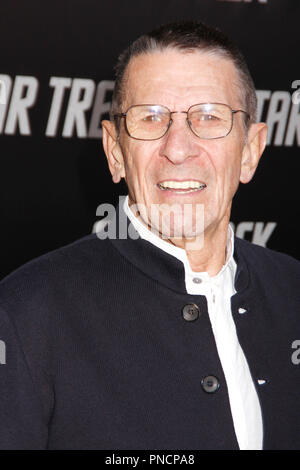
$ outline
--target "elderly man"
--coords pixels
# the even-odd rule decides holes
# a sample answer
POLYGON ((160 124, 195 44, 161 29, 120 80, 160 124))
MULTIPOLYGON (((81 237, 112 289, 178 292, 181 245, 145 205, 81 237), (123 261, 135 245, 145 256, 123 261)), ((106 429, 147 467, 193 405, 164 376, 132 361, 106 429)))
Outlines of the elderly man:
POLYGON ((103 144, 114 183, 125 177, 129 195, 118 208, 116 216, 103 231, 33 261, 4 280, 0 286, 1 338, 6 346, 6 363, 0 366, 1 413, 0 448, 97 449, 296 449, 300 447, 299 367, 296 347, 300 338, 299 314, 300 306, 300 265, 296 260, 235 238, 229 223, 232 200, 240 182, 247 183, 252 179, 266 142, 266 124, 255 122, 256 99, 254 86, 242 55, 221 32, 200 23, 184 22, 164 26, 136 40, 119 58, 110 121, 103 121, 103 144), (119 219, 126 217, 127 236, 120 236, 119 219))

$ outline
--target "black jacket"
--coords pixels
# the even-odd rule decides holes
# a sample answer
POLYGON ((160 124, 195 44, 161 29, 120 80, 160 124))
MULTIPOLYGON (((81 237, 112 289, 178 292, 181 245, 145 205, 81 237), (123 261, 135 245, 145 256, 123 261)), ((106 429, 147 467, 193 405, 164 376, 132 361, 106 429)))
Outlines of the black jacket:
MULTIPOLYGON (((101 240, 94 234, 44 256, 25 265, 0 283, 0 338, 6 345, 6 363, 0 365, 0 449, 7 449, 191 449, 238 449, 230 409, 227 389, 208 315, 206 297, 186 294, 183 263, 142 239, 101 240), (193 321, 185 321, 182 310, 186 304, 196 304, 201 314, 193 321), (216 376, 220 386, 214 393, 206 393, 201 383, 208 375, 216 376)), ((232 312, 240 343, 245 353, 261 404, 264 430, 264 449, 300 449, 300 366, 292 360, 294 340, 300 340, 300 263, 289 257, 235 238, 235 255, 237 265, 235 287, 238 292, 232 298, 232 312), (240 308, 246 309, 244 314, 239 313, 240 308), (257 380, 266 380, 262 386, 257 380)))

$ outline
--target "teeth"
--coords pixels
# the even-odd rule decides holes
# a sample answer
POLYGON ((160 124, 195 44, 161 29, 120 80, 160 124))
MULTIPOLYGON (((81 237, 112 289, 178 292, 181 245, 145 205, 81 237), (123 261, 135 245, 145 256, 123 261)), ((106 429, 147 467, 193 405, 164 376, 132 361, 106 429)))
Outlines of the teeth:
POLYGON ((159 184, 160 189, 185 189, 193 191, 194 190, 202 189, 207 186, 203 183, 196 181, 191 180, 188 180, 184 181, 165 181, 159 184))

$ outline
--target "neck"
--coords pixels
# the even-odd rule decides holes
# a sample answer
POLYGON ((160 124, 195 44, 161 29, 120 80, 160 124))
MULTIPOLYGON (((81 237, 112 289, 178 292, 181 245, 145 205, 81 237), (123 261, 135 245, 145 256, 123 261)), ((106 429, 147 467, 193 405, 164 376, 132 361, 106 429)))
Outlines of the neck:
POLYGON ((180 239, 182 240, 174 239, 166 240, 170 243, 185 250, 191 269, 196 272, 206 272, 211 276, 218 274, 218 273, 226 262, 226 251, 229 219, 228 218, 216 227, 206 229, 203 236, 201 238, 201 244, 199 239, 192 242, 190 240, 180 239))
MULTIPOLYGON (((226 252, 228 232, 228 226, 230 218, 230 206, 220 222, 205 229, 204 234, 202 234, 197 238, 193 239, 179 238, 163 238, 163 240, 177 247, 185 250, 191 269, 196 272, 206 272, 211 276, 218 274, 218 273, 226 262, 226 252)), ((144 221, 140 214, 133 211, 134 215, 150 230, 150 228, 144 221)), ((154 231, 161 239, 162 235, 156 231, 154 231)))

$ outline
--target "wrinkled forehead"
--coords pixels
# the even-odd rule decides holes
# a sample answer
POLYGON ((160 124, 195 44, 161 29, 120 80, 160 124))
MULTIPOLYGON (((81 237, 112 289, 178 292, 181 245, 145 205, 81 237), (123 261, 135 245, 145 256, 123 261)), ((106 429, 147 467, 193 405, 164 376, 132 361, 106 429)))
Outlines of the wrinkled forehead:
POLYGON ((124 75, 123 90, 123 110, 134 104, 152 103, 165 105, 171 107, 182 105, 186 106, 198 103, 211 101, 222 102, 234 107, 242 104, 241 88, 237 71, 232 61, 217 53, 212 53, 194 50, 189 52, 172 49, 161 51, 156 51, 133 57, 128 65, 124 75))

